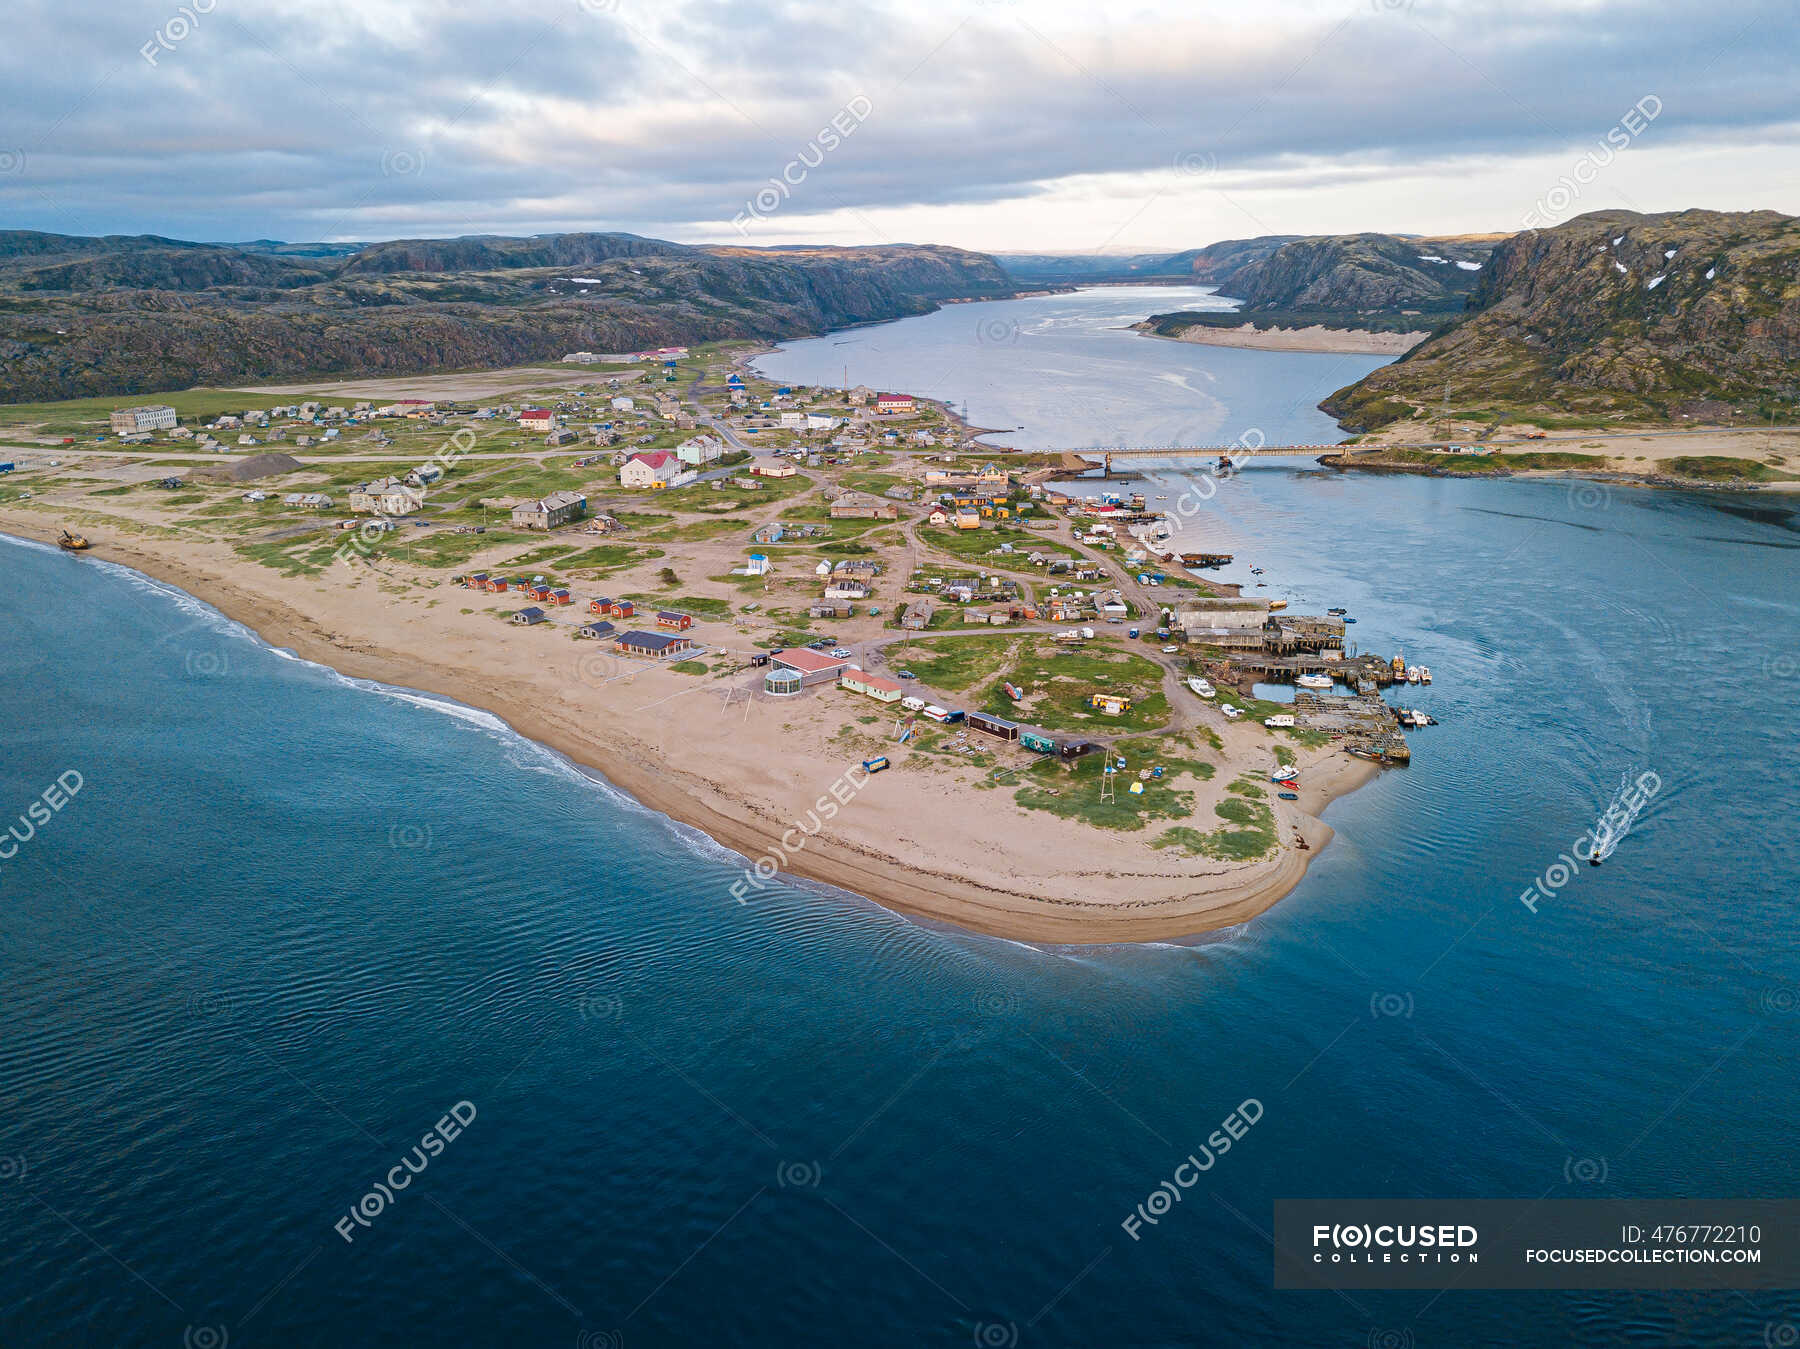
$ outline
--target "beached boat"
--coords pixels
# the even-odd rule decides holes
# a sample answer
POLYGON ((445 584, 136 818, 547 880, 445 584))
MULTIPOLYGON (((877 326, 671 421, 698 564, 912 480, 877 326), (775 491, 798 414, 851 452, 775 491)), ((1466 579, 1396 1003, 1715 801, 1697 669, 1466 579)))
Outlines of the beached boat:
POLYGON ((1330 676, 1322 674, 1305 674, 1298 677, 1296 683, 1298 687, 1315 690, 1331 690, 1334 682, 1330 676))
POLYGON ((1215 697, 1215 689, 1209 682, 1204 679, 1196 677, 1190 677, 1185 681, 1188 688, 1199 697, 1209 699, 1215 697))
POLYGON ((1279 798, 1284 800, 1295 801, 1299 799, 1297 793, 1289 791, 1283 791, 1278 793, 1279 798))
POLYGON ((84 536, 73 534, 64 529, 61 533, 57 546, 66 551, 77 552, 89 550, 92 546, 91 542, 84 536))

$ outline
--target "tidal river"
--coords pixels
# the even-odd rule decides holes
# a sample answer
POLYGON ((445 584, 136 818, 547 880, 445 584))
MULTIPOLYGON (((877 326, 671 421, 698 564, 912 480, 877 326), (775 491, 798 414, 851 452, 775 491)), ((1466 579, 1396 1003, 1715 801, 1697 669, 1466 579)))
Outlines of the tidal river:
MULTIPOLYGON (((1277 1197, 1778 1196, 1792 1191, 1800 948, 1794 917, 1800 534, 1792 499, 1608 491, 1559 483, 1378 478, 1260 465, 1222 484, 1194 525, 1300 611, 1347 605, 1360 643, 1431 665, 1437 682, 1412 697, 1442 722, 1414 736, 1415 758, 1331 810, 1338 836, 1294 893, 1246 928, 1195 943, 1051 950, 921 926, 845 894, 780 886, 750 907, 728 893, 741 863, 473 711, 350 680, 269 649, 198 602, 107 564, 1 541, 0 832, 0 942, 7 982, 0 1022, 0 1200, 10 1244, 0 1283, 0 1341, 22 1345, 984 1345, 1786 1343, 1800 1307, 1778 1294, 1275 1293, 1266 1233, 1277 1197), (1629 772, 1662 784, 1607 867, 1541 885, 1629 772), (1153 1227, 1124 1221, 1232 1113, 1255 1122, 1153 1227), (16 820, 54 788, 59 804, 31 828, 16 820)), ((1279 425, 1279 408, 1229 390, 1229 420, 1279 425)), ((1142 439, 1205 423, 1206 410, 1126 428, 1142 439)), ((1295 358, 1193 349, 1202 361, 1295 358)))

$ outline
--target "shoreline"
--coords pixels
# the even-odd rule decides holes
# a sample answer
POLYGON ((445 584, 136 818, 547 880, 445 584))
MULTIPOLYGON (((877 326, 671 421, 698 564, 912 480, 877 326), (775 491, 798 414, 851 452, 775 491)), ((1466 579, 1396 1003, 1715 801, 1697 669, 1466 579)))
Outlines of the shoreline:
MULTIPOLYGON (((1234 927, 1267 910, 1292 890, 1334 834, 1319 816, 1330 803, 1377 776, 1376 766, 1332 752, 1313 762, 1299 803, 1273 802, 1283 844, 1269 861, 1208 871, 1229 883, 1208 888, 1199 876, 1176 897, 1083 900, 1045 895, 1023 875, 1014 888, 962 879, 819 832, 789 857, 787 873, 858 895, 904 914, 1015 940, 1075 945, 1167 941, 1234 927), (1291 846, 1296 834, 1309 845, 1302 851, 1291 846)), ((449 663, 430 665, 383 644, 341 638, 279 596, 253 590, 196 563, 148 550, 137 542, 108 542, 96 549, 100 559, 125 566, 200 599, 263 640, 344 675, 445 697, 495 715, 517 734, 566 756, 650 809, 699 831, 747 860, 764 855, 791 821, 761 813, 751 803, 625 736, 600 736, 559 719, 530 684, 498 682, 449 663)), ((18 537, 53 545, 56 529, 8 516, 4 529, 18 537)), ((1136 876, 1110 869, 1094 879, 1150 888, 1171 878, 1149 870, 1136 876)))
POLYGON ((1351 355, 1403 355, 1431 337, 1429 331, 1381 332, 1365 329, 1331 329, 1318 324, 1302 328, 1260 327, 1248 322, 1232 328, 1195 323, 1174 334, 1156 333, 1147 322, 1130 325, 1132 329, 1155 339, 1239 349, 1351 355))

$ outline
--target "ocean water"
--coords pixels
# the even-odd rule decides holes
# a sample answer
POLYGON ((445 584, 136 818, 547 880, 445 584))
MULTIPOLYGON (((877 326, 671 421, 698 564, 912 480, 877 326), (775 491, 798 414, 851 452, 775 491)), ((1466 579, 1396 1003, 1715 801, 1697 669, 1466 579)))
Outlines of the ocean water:
POLYGON ((1387 362, 1380 356, 1251 351, 1184 343, 1133 332, 1129 327, 1154 313, 1235 308, 1208 286, 1151 286, 1094 287, 1064 294, 943 307, 937 313, 790 343, 754 362, 760 373, 777 380, 834 386, 861 385, 947 400, 979 426, 1007 432, 985 438, 996 445, 1030 449, 1087 447, 1330 444, 1342 439, 1334 421, 1315 407, 1319 400, 1387 362))
POLYGON ((1443 722, 1413 737, 1416 759, 1331 808, 1338 836, 1292 895, 1244 927, 1195 943, 1048 949, 921 925, 840 892, 780 884, 749 906, 728 893, 744 863, 470 709, 350 680, 267 647, 199 602, 103 562, 0 540, 0 832, 59 779, 80 785, 0 866, 0 1204, 10 1247, 0 1274, 0 1341, 8 1345, 1149 1345, 1783 1344, 1800 1311, 1792 1293, 1275 1293, 1266 1233, 1281 1196, 1776 1196, 1794 1193, 1800 866, 1794 848, 1800 522, 1791 499, 1608 491, 1593 486, 1342 475, 1267 464, 1221 484, 1193 525, 1300 610, 1347 604, 1362 645, 1431 665, 1437 682, 1411 696, 1443 722), (1664 784, 1608 866, 1570 878, 1532 914, 1518 898, 1593 821, 1626 771, 1664 784), (1170 1214, 1132 1239, 1120 1223, 1235 1107, 1253 1098, 1262 1118, 1170 1214), (426 1164, 389 1198, 375 1188, 408 1156, 426 1164))

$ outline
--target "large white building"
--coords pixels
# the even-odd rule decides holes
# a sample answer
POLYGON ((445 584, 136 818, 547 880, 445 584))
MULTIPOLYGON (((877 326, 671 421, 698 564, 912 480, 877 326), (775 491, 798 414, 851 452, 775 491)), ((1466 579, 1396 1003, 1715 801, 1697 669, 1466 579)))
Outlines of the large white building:
POLYGON ((167 405, 147 405, 134 408, 112 411, 111 416, 111 430, 119 433, 144 432, 175 427, 178 420, 175 408, 167 405))

